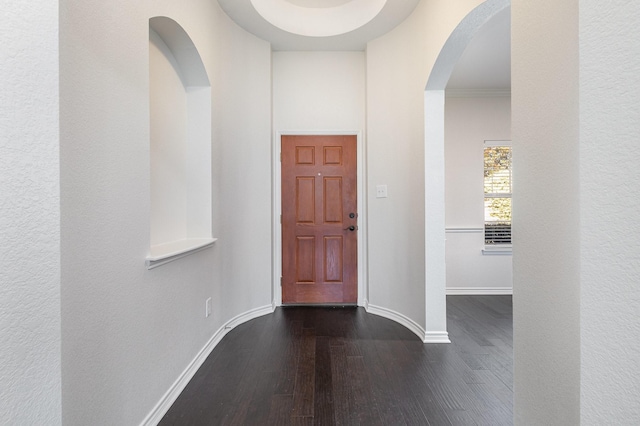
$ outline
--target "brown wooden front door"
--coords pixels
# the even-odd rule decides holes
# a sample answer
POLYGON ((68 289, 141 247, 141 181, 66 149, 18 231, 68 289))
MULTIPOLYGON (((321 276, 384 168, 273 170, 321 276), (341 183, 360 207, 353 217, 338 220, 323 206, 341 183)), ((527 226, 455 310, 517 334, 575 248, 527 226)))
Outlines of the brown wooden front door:
POLYGON ((357 140, 355 135, 339 136, 328 135, 316 136, 293 136, 282 136, 281 144, 282 156, 282 300, 284 304, 322 304, 357 304, 357 140))

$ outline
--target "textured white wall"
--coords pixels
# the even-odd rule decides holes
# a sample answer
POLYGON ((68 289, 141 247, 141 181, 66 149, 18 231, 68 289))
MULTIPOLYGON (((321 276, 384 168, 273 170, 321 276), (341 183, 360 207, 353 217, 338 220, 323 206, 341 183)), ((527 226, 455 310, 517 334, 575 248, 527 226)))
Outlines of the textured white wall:
MULTIPOLYGON (((513 207, 513 234, 516 239, 513 250, 514 296, 514 356, 515 424, 530 425, 577 425, 580 420, 580 247, 579 123, 578 86, 579 71, 578 48, 578 0, 559 1, 549 0, 532 1, 512 0, 512 119, 514 184, 513 207)), ((583 200, 598 203, 596 199, 583 194, 583 200)))
POLYGON ((581 284, 581 425, 615 424, 620 425, 635 425, 640 424, 640 228, 640 120, 640 55, 640 3, 619 0, 608 2, 604 8, 600 2, 581 0, 580 5, 579 51, 580 55, 580 152, 581 284))
POLYGON ((270 46, 236 27, 219 8, 217 2, 198 0, 178 3, 169 0, 134 2, 119 0, 109 2, 64 0, 60 7, 61 67, 62 330, 63 421, 67 424, 137 424, 143 420, 219 327, 237 314, 270 304, 271 287, 270 240, 270 46), (212 84, 213 169, 214 231, 220 239, 214 247, 148 271, 144 263, 149 249, 150 193, 149 144, 149 20, 153 16, 167 16, 181 24, 198 49, 212 84), (204 318, 205 299, 213 297, 213 316, 204 318))
POLYGON ((494 291, 499 289, 510 290, 512 286, 512 273, 511 256, 487 256, 482 254, 484 243, 484 233, 475 231, 484 227, 483 159, 484 140, 511 140, 511 105, 509 96, 493 96, 491 97, 447 97, 445 104, 445 224, 448 229, 455 228, 459 230, 468 229, 468 232, 446 232, 446 271, 447 289, 463 290, 476 288, 494 291))
POLYGON ((58 5, 56 1, 35 0, 30 2, 7 0, 2 3, 3 23, 0 29, 2 44, 0 51, 1 74, 0 85, 0 274, 0 423, 15 425, 38 424, 54 425, 61 424, 60 319, 60 203, 59 195, 58 54, 58 5))
MULTIPOLYGON (((451 2, 439 0, 421 2, 409 18, 389 33, 369 43, 367 49, 367 115, 369 223, 369 303, 396 311, 410 318, 424 328, 425 324, 425 172, 424 144, 425 140, 425 88, 430 71, 446 40, 456 26, 480 1, 451 2), (388 184, 388 198, 375 199, 375 187, 380 184, 388 184)), ((444 309, 440 309, 438 324, 444 327, 444 309)), ((444 283, 440 283, 442 296, 444 302, 444 283)))
POLYGON ((513 4, 512 77, 514 152, 514 173, 518 187, 514 197, 515 232, 519 236, 514 248, 515 413, 517 422, 523 424, 610 424, 631 425, 640 423, 638 356, 640 352, 640 326, 638 321, 640 268, 637 261, 640 237, 640 202, 635 194, 640 183, 638 136, 640 78, 634 71, 640 64, 637 55, 630 54, 640 48, 638 23, 640 8, 636 3, 614 1, 603 8, 601 3, 583 0, 559 3, 551 1, 529 2, 519 0, 513 4), (551 245, 547 235, 554 235, 551 245))

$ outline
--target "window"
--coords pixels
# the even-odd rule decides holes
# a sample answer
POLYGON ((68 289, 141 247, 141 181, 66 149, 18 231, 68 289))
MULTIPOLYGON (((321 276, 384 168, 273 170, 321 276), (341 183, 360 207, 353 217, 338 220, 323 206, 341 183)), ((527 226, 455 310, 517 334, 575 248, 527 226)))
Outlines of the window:
POLYGON ((485 245, 511 244, 511 216, 512 176, 512 151, 510 141, 485 141, 484 154, 484 223, 485 245))

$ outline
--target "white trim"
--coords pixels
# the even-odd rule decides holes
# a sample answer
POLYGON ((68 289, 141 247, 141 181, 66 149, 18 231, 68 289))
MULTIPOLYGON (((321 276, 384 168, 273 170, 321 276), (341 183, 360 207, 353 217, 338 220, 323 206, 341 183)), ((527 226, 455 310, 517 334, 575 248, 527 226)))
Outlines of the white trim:
POLYGON ((485 245, 482 251, 482 255, 512 255, 512 244, 497 244, 495 245, 485 245))
POLYGON ((443 331, 441 332, 426 332, 424 337, 423 342, 433 344, 451 343, 447 331, 443 331))
POLYGON ((280 306, 282 302, 281 278, 282 274, 282 232, 280 220, 281 212, 281 168, 280 155, 281 137, 287 135, 355 135, 357 140, 357 196, 358 214, 357 225, 359 230, 358 237, 358 295, 357 304, 362 307, 365 302, 368 282, 367 273, 368 269, 367 240, 368 233, 367 218, 367 201, 365 188, 366 178, 366 169, 365 142, 361 131, 332 131, 288 130, 284 131, 276 131, 272 143, 272 191, 273 195, 272 214, 272 258, 273 262, 272 267, 273 274, 272 279, 272 289, 275 306, 280 306))
POLYGON ((200 238, 196 239, 185 239, 157 245, 151 246, 150 253, 146 258, 146 265, 149 270, 200 251, 212 246, 217 240, 217 238, 200 238))
POLYGON ((449 98, 490 97, 511 97, 511 88, 507 89, 445 89, 445 96, 449 98))
POLYGON ((460 227, 459 228, 453 227, 448 227, 444 229, 446 233, 484 233, 484 228, 460 227))
POLYGON ((390 309, 373 305, 367 303, 366 310, 369 313, 389 319, 405 327, 418 336, 423 343, 450 343, 447 331, 434 331, 426 332, 424 328, 408 317, 400 313, 390 309))
POLYGON ((438 332, 447 330, 446 303, 446 266, 445 197, 444 184, 445 180, 444 131, 444 107, 445 101, 444 90, 426 90, 424 94, 424 108, 425 138, 424 153, 425 193, 424 197, 425 208, 424 212, 425 252, 424 270, 425 278, 424 304, 425 310, 425 330, 438 332))
POLYGON ((226 334, 234 328, 241 324, 261 316, 273 313, 273 307, 269 305, 250 310, 236 316, 231 319, 218 329, 171 386, 152 410, 141 423, 140 426, 154 426, 158 424, 207 358, 213 350, 226 334))
POLYGON ((447 295, 513 295, 513 287, 449 287, 446 291, 447 295))
POLYGON ((271 314, 275 310, 272 305, 266 305, 261 307, 255 308, 245 312, 237 315, 228 321, 222 328, 225 328, 229 330, 234 328, 246 322, 265 315, 271 314))
POLYGON ((484 146, 489 147, 511 147, 512 145, 512 140, 484 140, 484 146))

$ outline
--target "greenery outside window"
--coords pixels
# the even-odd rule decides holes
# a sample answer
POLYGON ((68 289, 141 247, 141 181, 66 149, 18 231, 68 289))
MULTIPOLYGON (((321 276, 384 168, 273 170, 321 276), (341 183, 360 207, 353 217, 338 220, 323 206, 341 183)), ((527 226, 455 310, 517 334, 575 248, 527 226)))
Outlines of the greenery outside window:
POLYGON ((511 221, 512 173, 512 151, 510 141, 485 141, 484 152, 484 222, 485 246, 492 246, 498 245, 505 247, 511 244, 511 221))

